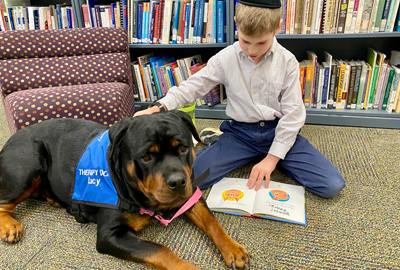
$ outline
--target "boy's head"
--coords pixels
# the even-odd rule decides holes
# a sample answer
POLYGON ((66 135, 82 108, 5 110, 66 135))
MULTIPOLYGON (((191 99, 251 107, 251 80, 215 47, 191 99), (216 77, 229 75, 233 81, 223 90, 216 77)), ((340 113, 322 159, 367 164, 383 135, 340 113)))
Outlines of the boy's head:
POLYGON ((239 0, 236 9, 235 20, 237 24, 239 44, 242 50, 247 56, 251 57, 254 62, 258 64, 273 44, 274 36, 279 33, 282 22, 280 17, 281 13, 280 8, 281 7, 280 0, 239 0))
POLYGON ((239 0, 236 8, 235 19, 238 29, 240 29, 240 32, 248 36, 259 37, 266 34, 271 33, 278 33, 280 28, 281 22, 281 10, 280 12, 281 5, 280 0, 239 0))

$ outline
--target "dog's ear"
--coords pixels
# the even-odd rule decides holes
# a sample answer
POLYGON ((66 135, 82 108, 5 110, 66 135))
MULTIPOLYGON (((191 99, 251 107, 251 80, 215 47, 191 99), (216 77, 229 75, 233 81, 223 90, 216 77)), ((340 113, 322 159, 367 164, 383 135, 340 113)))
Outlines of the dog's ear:
POLYGON ((110 145, 110 149, 109 153, 111 157, 114 156, 115 151, 119 148, 121 142, 127 129, 133 121, 134 121, 132 117, 126 117, 121 120, 113 125, 109 130, 110 145))
POLYGON ((188 127, 192 134, 195 139, 199 142, 200 142, 200 138, 194 125, 191 118, 187 113, 178 110, 174 110, 170 112, 172 112, 176 113, 183 121, 188 127))

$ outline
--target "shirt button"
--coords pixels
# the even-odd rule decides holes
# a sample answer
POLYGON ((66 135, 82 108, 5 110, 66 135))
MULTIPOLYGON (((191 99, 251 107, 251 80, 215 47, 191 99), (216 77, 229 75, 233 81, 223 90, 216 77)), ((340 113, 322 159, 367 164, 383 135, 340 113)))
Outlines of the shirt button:
POLYGON ((260 122, 260 126, 262 127, 266 125, 265 124, 264 122, 260 122))
POLYGON ((254 94, 258 92, 256 91, 255 89, 253 92, 254 94))

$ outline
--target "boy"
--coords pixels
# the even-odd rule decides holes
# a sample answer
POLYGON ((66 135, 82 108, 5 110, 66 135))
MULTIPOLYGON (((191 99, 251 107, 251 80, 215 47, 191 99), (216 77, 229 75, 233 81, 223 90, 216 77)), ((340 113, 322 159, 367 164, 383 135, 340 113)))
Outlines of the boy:
POLYGON ((247 185, 251 189, 259 190, 263 180, 268 188, 271 173, 277 166, 295 181, 321 197, 328 198, 335 196, 346 186, 342 176, 329 160, 310 144, 307 139, 298 134, 305 121, 306 113, 301 94, 298 63, 294 55, 280 45, 274 36, 279 33, 282 22, 280 15, 280 0, 239 0, 236 8, 235 19, 237 24, 239 41, 221 51, 209 59, 207 66, 192 76, 178 87, 169 88, 168 94, 149 109, 136 113, 135 116, 179 108, 206 94, 214 86, 221 83, 226 87, 227 101, 226 114, 233 120, 223 122, 220 127, 222 133, 217 142, 199 151, 194 164, 195 178, 210 167, 210 176, 199 187, 203 189, 215 184, 234 169, 253 160, 262 159, 252 169, 247 185))

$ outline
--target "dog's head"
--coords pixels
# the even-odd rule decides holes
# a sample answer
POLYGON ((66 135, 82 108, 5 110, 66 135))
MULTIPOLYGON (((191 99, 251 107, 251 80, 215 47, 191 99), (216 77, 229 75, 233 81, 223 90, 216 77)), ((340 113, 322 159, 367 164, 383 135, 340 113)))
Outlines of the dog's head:
POLYGON ((187 201, 193 193, 192 178, 192 168, 195 157, 195 152, 192 140, 192 134, 196 140, 201 141, 190 118, 186 113, 179 111, 170 111, 131 118, 125 118, 111 127, 109 132, 110 142, 109 156, 110 164, 110 169, 118 180, 114 181, 117 187, 121 184, 120 188, 134 201, 140 206, 144 204, 154 209, 171 209, 179 207, 187 201))

